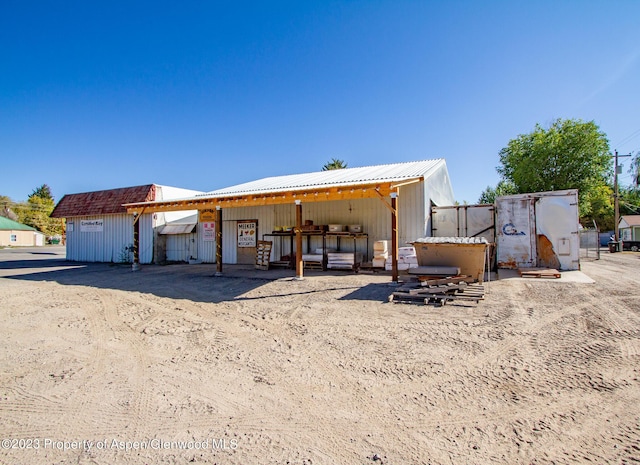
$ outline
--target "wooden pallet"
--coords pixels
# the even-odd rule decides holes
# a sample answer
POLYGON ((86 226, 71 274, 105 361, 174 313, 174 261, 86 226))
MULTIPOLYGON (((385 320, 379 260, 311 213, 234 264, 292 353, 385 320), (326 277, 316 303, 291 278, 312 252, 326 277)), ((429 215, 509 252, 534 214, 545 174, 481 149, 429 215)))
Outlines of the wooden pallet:
POLYGON ((257 241, 256 248, 256 255, 255 268, 262 270, 269 270, 269 261, 271 253, 272 245, 272 241, 257 241))
POLYGON ((451 301, 459 301, 478 302, 484 299, 484 287, 478 283, 468 283, 468 277, 454 277, 427 281, 409 282, 405 283, 394 291, 389 297, 389 302, 400 303, 413 303, 432 304, 436 306, 442 306, 451 301))
POLYGON ((476 281, 472 277, 464 275, 460 276, 451 277, 445 278, 433 278, 426 276, 419 276, 418 279, 421 283, 422 286, 429 286, 447 284, 457 284, 461 282, 465 282, 470 284, 476 281))
POLYGON ((518 269, 519 273, 521 277, 547 278, 560 278, 561 274, 558 270, 554 269, 518 269))
POLYGON ((304 269, 308 269, 323 270, 323 264, 322 262, 314 261, 303 261, 303 267, 304 269))

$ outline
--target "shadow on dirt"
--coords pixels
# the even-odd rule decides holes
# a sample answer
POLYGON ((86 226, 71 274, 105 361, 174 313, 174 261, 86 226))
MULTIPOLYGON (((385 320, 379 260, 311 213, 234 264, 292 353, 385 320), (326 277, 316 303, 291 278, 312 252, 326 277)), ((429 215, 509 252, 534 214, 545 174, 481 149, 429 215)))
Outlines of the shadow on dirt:
MULTIPOLYGON (((222 276, 216 276, 216 264, 174 264, 165 266, 155 265, 143 265, 140 271, 132 272, 130 264, 81 263, 68 261, 56 254, 51 254, 49 258, 43 258, 44 254, 32 253, 30 258, 14 260, 5 255, 0 262, 0 279, 13 279, 25 281, 55 282, 62 285, 74 285, 141 293, 176 299, 186 299, 191 301, 217 303, 230 301, 251 300, 335 291, 353 291, 338 300, 379 300, 386 301, 389 291, 388 286, 375 284, 355 285, 351 282, 340 283, 340 276, 346 277, 353 274, 344 272, 335 273, 310 270, 305 272, 305 276, 312 280, 314 276, 333 277, 324 288, 305 286, 306 280, 298 281, 294 279, 295 270, 277 269, 265 271, 257 270, 249 265, 224 265, 222 276), (283 286, 278 287, 276 293, 265 292, 257 296, 247 296, 253 291, 274 281, 281 281, 285 286, 291 282, 291 290, 283 292, 283 286)), ((23 254, 20 258, 27 257, 23 254)))

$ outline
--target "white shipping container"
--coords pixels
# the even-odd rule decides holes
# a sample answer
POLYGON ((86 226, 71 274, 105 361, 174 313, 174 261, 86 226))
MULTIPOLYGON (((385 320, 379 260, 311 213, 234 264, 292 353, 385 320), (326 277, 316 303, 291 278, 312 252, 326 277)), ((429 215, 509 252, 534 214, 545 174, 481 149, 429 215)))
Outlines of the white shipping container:
POLYGON ((497 267, 513 269, 531 267, 554 268, 560 270, 579 270, 579 239, 578 190, 573 190, 511 195, 496 198, 497 267))

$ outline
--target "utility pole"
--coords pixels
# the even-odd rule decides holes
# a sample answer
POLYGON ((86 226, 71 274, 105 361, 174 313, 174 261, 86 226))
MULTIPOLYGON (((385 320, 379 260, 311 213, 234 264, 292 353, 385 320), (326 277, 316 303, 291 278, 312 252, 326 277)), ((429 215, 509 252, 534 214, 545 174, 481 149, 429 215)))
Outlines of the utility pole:
POLYGON ((618 173, 621 167, 618 166, 618 161, 619 157, 631 157, 631 154, 621 155, 618 154, 617 149, 614 152, 615 161, 614 180, 614 209, 615 213, 614 236, 614 241, 617 242, 619 241, 619 205, 618 182, 618 173))

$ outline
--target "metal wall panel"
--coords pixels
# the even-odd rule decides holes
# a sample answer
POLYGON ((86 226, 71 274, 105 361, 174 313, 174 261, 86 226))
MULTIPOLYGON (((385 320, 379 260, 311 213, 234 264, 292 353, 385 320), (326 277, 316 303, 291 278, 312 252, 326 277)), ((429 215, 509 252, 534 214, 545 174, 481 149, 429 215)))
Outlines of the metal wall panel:
POLYGON ((523 194, 496 198, 496 226, 498 267, 505 268, 533 267, 538 266, 556 268, 563 270, 579 270, 578 201, 578 190, 559 191, 523 194))
POLYGON ((399 231, 398 246, 402 247, 407 245, 415 240, 429 235, 427 231, 430 215, 429 198, 425 198, 424 183, 420 182, 401 187, 400 186, 398 200, 398 219, 399 231))
POLYGON ((204 240, 204 231, 203 224, 199 222, 196 229, 197 235, 196 239, 197 241, 197 248, 198 254, 196 258, 206 263, 215 263, 216 243, 215 241, 204 240))
MULTIPOLYGON (((368 246, 366 240, 356 240, 356 250, 371 260, 373 255, 373 243, 378 240, 389 240, 391 236, 391 213, 381 199, 372 198, 340 201, 320 202, 302 202, 303 220, 312 220, 315 225, 337 224, 350 225, 360 224, 364 233, 369 235, 368 246)), ((264 235, 271 233, 277 227, 295 227, 295 204, 231 208, 222 210, 223 224, 223 263, 236 263, 237 255, 236 221, 241 220, 258 220, 258 239, 273 241, 271 260, 278 260, 282 256, 292 253, 290 239, 264 235)), ((425 236, 429 216, 424 195, 423 181, 400 187, 398 204, 399 216, 399 246, 403 246, 414 240, 425 236)), ((198 224, 198 258, 209 263, 215 263, 215 242, 203 241, 202 225, 198 224)), ((340 250, 350 252, 354 250, 353 241, 342 239, 340 243, 340 250)), ((321 238, 311 238, 311 250, 323 247, 321 238)), ((337 248, 337 239, 331 237, 327 239, 327 248, 337 248)), ((303 243, 306 254, 306 239, 303 243)), ((387 197, 386 202, 391 202, 387 197)))
POLYGON ((531 267, 536 266, 536 250, 535 217, 531 199, 519 197, 505 197, 496 199, 497 210, 496 216, 497 250, 498 268, 516 269, 520 267, 531 267))
POLYGON ((495 242, 495 218, 494 214, 495 208, 492 204, 483 204, 481 205, 462 205, 438 207, 432 207, 432 231, 434 237, 484 237, 491 243, 495 242))
POLYGON ((538 266, 551 267, 559 266, 559 270, 579 270, 579 256, 580 258, 578 196, 576 191, 568 191, 563 195, 547 195, 539 198, 535 204, 536 231, 538 240, 537 249, 538 266))
POLYGON ((143 214, 139 221, 139 258, 141 264, 149 264, 153 262, 154 248, 154 241, 155 233, 154 228, 155 222, 153 214, 143 214))
POLYGON ((197 236, 194 232, 189 234, 174 234, 166 235, 166 252, 168 261, 181 261, 188 262, 191 257, 198 258, 198 247, 197 236))
MULTIPOLYGON (((133 244, 133 215, 118 214, 120 215, 87 216, 67 218, 66 256, 69 261, 94 262, 109 262, 118 263, 126 256, 125 249, 133 244), (80 225, 81 220, 96 220, 103 219, 103 232, 82 232, 80 225), (71 231, 69 227, 70 223, 74 225, 71 231)), ((151 263, 153 254, 153 219, 151 214, 144 214, 140 220, 140 263, 151 263)))

